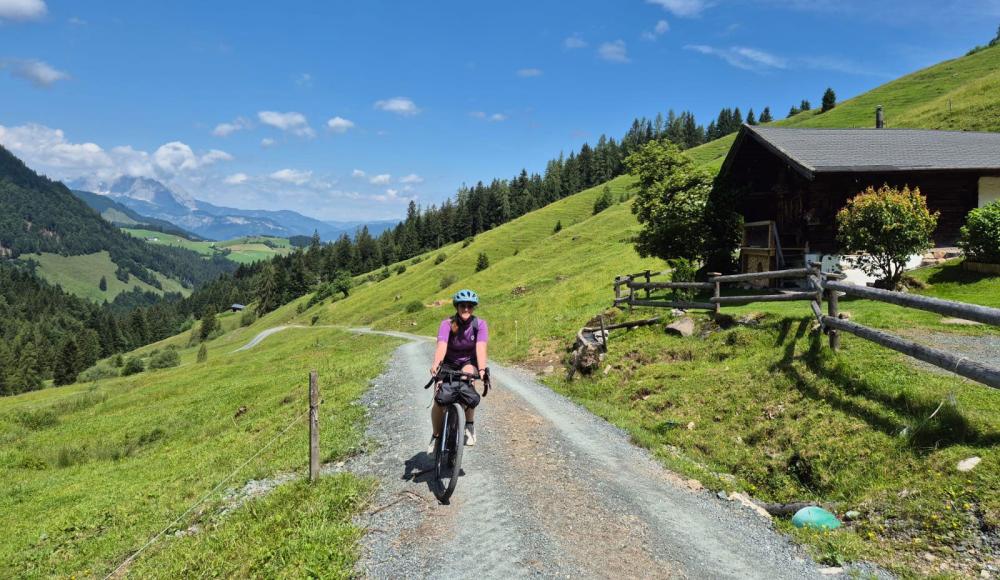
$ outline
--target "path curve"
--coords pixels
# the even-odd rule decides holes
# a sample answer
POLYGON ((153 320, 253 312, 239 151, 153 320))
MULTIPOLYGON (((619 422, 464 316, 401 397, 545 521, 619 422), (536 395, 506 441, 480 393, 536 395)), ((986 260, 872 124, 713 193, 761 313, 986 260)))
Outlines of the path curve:
POLYGON ((271 335, 290 328, 310 328, 303 325, 283 325, 264 330, 258 334, 246 344, 239 348, 233 351, 233 353, 239 352, 251 349, 271 335))
POLYGON ((491 363, 495 386, 476 415, 479 444, 464 453, 464 474, 450 506, 437 503, 422 472, 433 464, 424 450, 429 436, 429 392, 422 389, 434 348, 427 338, 401 333, 384 333, 413 341, 398 348, 389 366, 362 399, 369 412, 368 436, 378 447, 353 459, 346 467, 357 473, 378 477, 381 486, 371 508, 356 521, 367 529, 357 573, 377 578, 414 577, 584 577, 801 578, 830 577, 759 515, 735 502, 726 501, 663 468, 649 453, 632 445, 625 433, 542 385, 526 372, 491 363))

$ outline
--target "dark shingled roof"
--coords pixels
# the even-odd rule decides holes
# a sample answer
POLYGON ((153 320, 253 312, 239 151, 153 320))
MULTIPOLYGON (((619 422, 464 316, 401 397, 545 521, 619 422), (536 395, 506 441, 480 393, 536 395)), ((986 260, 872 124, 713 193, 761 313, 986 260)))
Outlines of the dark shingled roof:
POLYGON ((752 136, 774 152, 784 157, 810 176, 823 172, 946 170, 1000 170, 1000 133, 945 131, 910 129, 827 129, 744 126, 739 137, 752 136))

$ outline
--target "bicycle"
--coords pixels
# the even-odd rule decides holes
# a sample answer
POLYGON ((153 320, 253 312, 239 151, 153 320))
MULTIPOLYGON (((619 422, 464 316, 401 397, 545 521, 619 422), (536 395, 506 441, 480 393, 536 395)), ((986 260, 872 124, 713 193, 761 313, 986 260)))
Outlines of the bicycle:
MULTIPOLYGON (((446 406, 442 429, 435 448, 434 457, 435 463, 433 492, 439 501, 446 504, 454 492, 461 472, 461 464, 464 447, 465 417, 465 409, 460 402, 456 401, 446 406)), ((457 380, 471 384, 479 377, 458 371, 441 370, 424 386, 425 390, 437 382, 446 380, 451 381, 457 380)), ((490 389, 489 369, 485 369, 483 378, 484 386, 484 398, 490 389)))

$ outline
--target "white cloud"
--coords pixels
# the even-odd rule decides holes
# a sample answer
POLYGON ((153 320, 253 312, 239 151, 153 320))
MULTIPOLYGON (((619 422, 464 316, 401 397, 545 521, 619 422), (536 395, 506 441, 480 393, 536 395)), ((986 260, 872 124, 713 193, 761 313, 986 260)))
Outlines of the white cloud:
POLYGON ((696 17, 704 10, 713 5, 713 2, 706 0, 647 0, 647 3, 661 6, 664 9, 679 17, 696 17))
POLYGON ((642 36, 643 40, 655 41, 659 37, 669 31, 669 23, 665 20, 660 19, 655 25, 652 31, 643 31, 642 36))
POLYGON ((295 81, 296 85, 307 88, 312 86, 313 82, 313 78, 311 74, 307 73, 302 73, 297 76, 295 81))
POLYGON ((534 77, 538 77, 543 75, 543 71, 538 68, 522 68, 517 71, 518 76, 527 78, 534 77))
POLYGON ((745 70, 759 71, 769 69, 783 69, 788 67, 788 60, 758 49, 743 47, 720 48, 704 45, 685 45, 685 49, 720 58, 732 66, 745 70))
POLYGON ((502 113, 498 113, 488 114, 483 111, 473 111, 468 114, 474 118, 485 120, 492 122, 500 122, 505 120, 509 117, 502 113))
POLYGON ((337 116, 335 116, 327 121, 327 125, 330 130, 336 133, 344 133, 355 126, 355 123, 347 119, 337 116))
POLYGON ((425 180, 420 176, 416 174, 412 173, 400 178, 400 183, 407 184, 416 184, 421 183, 425 180))
POLYGON ((242 117, 238 117, 233 122, 220 123, 213 129, 212 134, 219 137, 224 137, 238 131, 251 128, 252 125, 248 119, 242 117))
POLYGON ((199 156, 187 145, 176 140, 160 147, 152 154, 126 146, 117 146, 107 150, 93 142, 75 143, 69 141, 62 130, 36 124, 28 124, 14 127, 0 126, 0 142, 36 170, 60 179, 65 179, 83 176, 96 176, 102 179, 109 179, 124 175, 169 179, 182 174, 189 174, 212 164, 233 159, 232 155, 220 150, 211 150, 199 156))
POLYGON ((276 144, 276 141, 272 138, 262 138, 260 143, 261 147, 267 148, 272 146, 276 144))
POLYGON ((352 172, 352 177, 358 178, 362 178, 366 176, 366 172, 362 170, 358 169, 354 169, 352 172))
POLYGON ((47 13, 47 6, 43 0, 0 0, 0 20, 20 21, 35 20, 42 19, 47 13))
POLYGON ((59 71, 43 61, 31 59, 27 60, 17 59, 0 59, 0 69, 7 69, 12 76, 26 80, 30 82, 37 87, 48 88, 56 82, 62 80, 68 79, 69 75, 63 71, 59 71))
POLYGON ((374 103, 374 108, 385 111, 390 112, 404 116, 410 116, 415 115, 421 111, 411 99, 404 97, 396 97, 388 99, 379 100, 374 103))
POLYGON ((196 155, 188 144, 177 141, 173 141, 160 146, 152 155, 153 164, 165 174, 175 174, 196 169, 222 161, 228 161, 234 159, 231 155, 223 151, 214 149, 201 156, 196 155))
POLYGON ((298 136, 307 137, 315 137, 315 131, 310 127, 306 118, 302 113, 295 112, 259 111, 258 118, 261 123, 271 126, 298 136))
POLYGON ((248 174, 242 173, 235 173, 225 178, 224 181, 227 184, 233 185, 237 185, 245 183, 249 178, 248 174))
POLYGON ((379 174, 371 177, 369 181, 373 184, 378 185, 384 185, 389 183, 391 179, 391 174, 379 174))
POLYGON ((628 63, 630 60, 627 54, 627 50, 625 42, 619 39, 612 42, 605 42, 600 45, 597 52, 599 57, 605 61, 619 63, 628 63))
POLYGON ((312 171, 306 170, 282 169, 269 174, 272 179, 289 183, 296 185, 302 185, 308 182, 312 177, 312 171))
POLYGON ((89 23, 87 21, 81 18, 73 16, 68 19, 68 23, 74 26, 85 26, 89 23))
POLYGON ((577 35, 575 34, 569 37, 565 38, 563 42, 563 46, 567 49, 579 49, 587 47, 587 42, 577 35))

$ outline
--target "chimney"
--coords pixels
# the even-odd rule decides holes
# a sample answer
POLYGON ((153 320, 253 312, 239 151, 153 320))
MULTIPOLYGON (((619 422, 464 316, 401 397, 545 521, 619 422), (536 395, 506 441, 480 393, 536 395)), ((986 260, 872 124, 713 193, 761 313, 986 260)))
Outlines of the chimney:
POLYGON ((876 108, 876 129, 880 129, 884 128, 884 119, 883 108, 880 104, 876 108))

